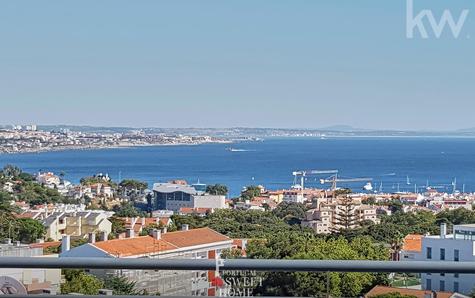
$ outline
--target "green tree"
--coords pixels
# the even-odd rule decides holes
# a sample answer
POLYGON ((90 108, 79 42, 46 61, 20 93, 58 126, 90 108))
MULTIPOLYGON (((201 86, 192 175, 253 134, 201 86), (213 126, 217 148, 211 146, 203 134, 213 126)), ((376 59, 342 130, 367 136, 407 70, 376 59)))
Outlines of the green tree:
POLYGON ((115 205, 112 209, 115 213, 116 216, 121 217, 141 217, 145 216, 145 212, 141 211, 132 205, 134 204, 130 202, 123 202, 119 205, 115 205))
POLYGON ((228 193, 228 189, 226 185, 218 184, 214 184, 216 185, 208 185, 206 188, 206 192, 213 195, 222 195, 226 196, 228 193))
POLYGON ((20 241, 26 243, 32 243, 36 241, 36 239, 40 239, 44 237, 46 230, 44 226, 38 221, 34 219, 28 218, 21 218, 16 221, 17 231, 17 235, 15 238, 20 241))
POLYGON ((86 273, 80 270, 66 270, 64 271, 66 282, 61 285, 61 294, 78 293, 86 295, 97 295, 99 289, 103 288, 104 284, 101 280, 94 276, 86 273))
POLYGON ((136 289, 136 282, 132 281, 129 281, 126 277, 120 276, 111 276, 113 277, 109 277, 104 280, 104 288, 112 290, 114 295, 145 295, 146 293, 145 291, 136 289))
POLYGON ((148 185, 147 183, 142 181, 131 179, 123 179, 119 184, 119 186, 128 190, 132 190, 143 191, 146 189, 147 189, 148 185))
POLYGON ((112 217, 108 219, 111 221, 112 225, 111 230, 111 234, 114 235, 124 233, 126 230, 124 221, 116 217, 112 217))
POLYGON ((252 185, 248 186, 241 192, 241 199, 244 200, 250 200, 260 195, 261 194, 261 190, 258 186, 252 185))

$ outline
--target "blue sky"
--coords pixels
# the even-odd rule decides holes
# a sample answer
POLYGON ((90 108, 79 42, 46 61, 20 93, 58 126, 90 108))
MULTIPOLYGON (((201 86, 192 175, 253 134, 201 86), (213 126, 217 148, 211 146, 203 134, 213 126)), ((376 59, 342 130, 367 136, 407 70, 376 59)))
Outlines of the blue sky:
POLYGON ((312 0, 166 1, 37 1, 8 0, 0 2, 0 123, 79 124, 114 126, 197 127, 288 127, 311 128, 342 124, 365 128, 424 129, 448 129, 475 127, 475 0, 415 0, 415 11, 429 7, 438 21, 444 9, 450 9, 456 20, 464 8, 470 11, 459 38, 455 39, 448 29, 439 40, 434 37, 428 21, 424 22, 431 38, 424 40, 417 33, 414 39, 406 39, 406 0, 312 0))

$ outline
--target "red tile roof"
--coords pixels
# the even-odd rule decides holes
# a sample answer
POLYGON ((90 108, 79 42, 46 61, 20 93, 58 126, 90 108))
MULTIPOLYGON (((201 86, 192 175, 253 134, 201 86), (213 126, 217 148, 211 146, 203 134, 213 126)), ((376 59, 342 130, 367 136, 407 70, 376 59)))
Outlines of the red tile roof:
POLYGON ((209 228, 205 227, 205 228, 192 229, 187 231, 183 231, 169 232, 162 235, 162 239, 180 248, 184 247, 200 245, 209 244, 217 242, 228 241, 232 239, 209 228))
POLYGON ((157 253, 165 251, 170 250, 176 249, 177 247, 163 240, 157 240, 150 236, 140 236, 140 237, 110 240, 106 241, 97 242, 93 245, 98 248, 114 256, 119 257, 123 257, 143 255, 153 253, 157 253))
MULTIPOLYGON (((368 292, 364 297, 372 297, 384 294, 393 293, 399 293, 403 295, 415 296, 415 297, 419 298, 432 297, 433 292, 429 291, 413 289, 401 288, 396 288, 384 286, 376 286, 368 292)), ((451 297, 453 293, 449 292, 435 292, 435 298, 447 298, 451 297)))
POLYGON ((181 231, 162 233, 161 235, 161 239, 157 240, 150 236, 141 236, 133 238, 116 239, 107 241, 97 242, 92 245, 116 257, 123 257, 136 256, 162 252, 182 248, 200 245, 211 244, 224 241, 231 241, 231 239, 209 228, 199 228, 186 231, 181 231))
POLYGON ((414 234, 409 234, 404 238, 403 249, 403 250, 408 251, 421 252, 422 250, 422 235, 414 234))

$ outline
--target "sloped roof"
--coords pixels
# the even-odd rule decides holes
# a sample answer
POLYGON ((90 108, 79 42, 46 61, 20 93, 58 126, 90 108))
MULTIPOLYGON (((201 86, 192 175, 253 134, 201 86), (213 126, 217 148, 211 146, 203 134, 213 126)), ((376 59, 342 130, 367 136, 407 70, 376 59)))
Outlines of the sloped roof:
POLYGON ((404 238, 403 249, 404 251, 408 251, 421 252, 422 250, 422 235, 414 234, 409 234, 404 238))
POLYGON ((157 240, 150 236, 140 236, 140 237, 110 240, 106 241, 97 242, 92 245, 114 256, 119 257, 126 257, 130 256, 143 255, 153 253, 157 253, 170 250, 176 249, 177 247, 163 240, 157 240))
MULTIPOLYGON (((380 295, 385 294, 397 292, 403 295, 407 295, 414 296, 420 298, 431 297, 433 292, 431 291, 413 289, 401 288, 396 288, 384 286, 376 286, 368 292, 365 296, 366 297, 371 297, 380 295)), ((449 292, 435 292, 435 297, 438 298, 447 298, 451 297, 453 293, 449 292)))
POLYGON ((232 242, 232 239, 217 232, 209 228, 201 228, 185 231, 181 231, 162 233, 161 235, 161 239, 155 239, 150 236, 142 236, 131 238, 116 239, 107 241, 97 242, 92 245, 108 253, 113 256, 120 257, 143 255, 168 251, 176 249, 190 247, 198 245, 212 244, 217 242, 228 241, 232 242))
POLYGON ((228 241, 232 241, 232 239, 213 230, 209 228, 205 227, 206 228, 201 228, 184 231, 168 232, 162 235, 162 239, 180 248, 199 245, 210 244, 217 242, 228 241))

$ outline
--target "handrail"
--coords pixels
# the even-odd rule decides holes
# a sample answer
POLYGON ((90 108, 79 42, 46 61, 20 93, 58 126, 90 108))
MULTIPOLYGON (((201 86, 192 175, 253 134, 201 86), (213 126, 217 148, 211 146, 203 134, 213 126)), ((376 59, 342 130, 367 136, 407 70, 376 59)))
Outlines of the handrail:
MULTIPOLYGON (((325 272, 329 271, 338 272, 393 272, 428 273, 475 273, 475 262, 429 261, 380 261, 358 260, 300 260, 254 259, 224 259, 218 268, 222 270, 246 270, 292 272, 325 272)), ((216 270, 216 260, 174 259, 130 258, 96 258, 74 257, 52 258, 20 257, 0 257, 0 268, 42 268, 46 269, 53 268, 98 269, 126 269, 163 270, 216 270)))

